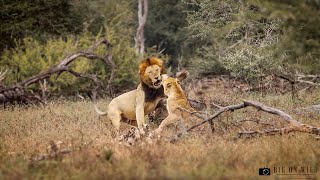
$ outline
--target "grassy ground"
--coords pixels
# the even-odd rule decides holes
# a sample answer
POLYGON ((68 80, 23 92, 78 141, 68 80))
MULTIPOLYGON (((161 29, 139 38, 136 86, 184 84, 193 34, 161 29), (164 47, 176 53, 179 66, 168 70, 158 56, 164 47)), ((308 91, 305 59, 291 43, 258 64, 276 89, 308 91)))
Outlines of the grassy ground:
MULTIPOLYGON (((51 102, 47 107, 21 107, 0 109, 0 179, 123 179, 258 179, 274 179, 279 177, 274 171, 274 167, 284 167, 287 173, 290 166, 320 168, 320 143, 313 134, 293 133, 285 135, 267 136, 249 139, 237 138, 238 128, 230 125, 231 122, 253 117, 262 119, 269 122, 274 122, 278 125, 283 125, 279 118, 250 108, 226 114, 219 118, 214 134, 200 134, 196 131, 176 142, 172 143, 162 140, 158 140, 149 145, 144 139, 131 146, 119 143, 114 137, 111 124, 103 118, 99 118, 95 113, 90 102, 84 101, 72 102, 66 101, 62 102, 51 102), (50 144, 59 144, 57 152, 64 149, 71 150, 71 153, 57 155, 41 161, 32 160, 45 154, 49 154, 54 151, 50 144), (258 176, 258 169, 265 166, 271 168, 271 176, 267 177, 258 176)), ((290 114, 297 120, 320 127, 320 113, 302 110, 303 107, 314 104, 320 104, 320 91, 300 94, 293 104, 289 94, 285 95, 238 94, 225 91, 215 92, 209 92, 211 99, 223 105, 240 103, 242 99, 255 100, 280 109, 290 114)), ((102 109, 107 107, 107 103, 100 101, 99 105, 102 109)), ((311 177, 320 180, 320 175, 317 173, 311 177)), ((126 131, 129 127, 124 125, 122 131, 126 131)), ((308 174, 299 177, 310 177, 308 174)))

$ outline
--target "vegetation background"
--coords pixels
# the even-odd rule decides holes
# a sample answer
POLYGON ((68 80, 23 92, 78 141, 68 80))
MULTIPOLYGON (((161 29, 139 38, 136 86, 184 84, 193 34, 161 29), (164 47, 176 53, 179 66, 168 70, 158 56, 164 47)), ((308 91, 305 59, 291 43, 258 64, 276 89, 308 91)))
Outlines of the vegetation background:
MULTIPOLYGON (((158 0, 149 2, 149 10, 147 23, 145 27, 146 47, 146 56, 154 55, 161 51, 163 58, 167 60, 167 66, 172 67, 173 71, 183 67, 193 71, 195 75, 200 73, 229 74, 253 82, 262 77, 277 73, 286 73, 293 71, 309 74, 317 74, 320 70, 320 22, 320 4, 319 0, 293 1, 269 1, 249 0, 238 1, 230 0, 226 1, 214 0, 158 0)), ((4 84, 12 84, 52 66, 71 53, 85 49, 98 39, 105 36, 114 46, 112 54, 117 66, 117 74, 113 84, 118 91, 128 87, 133 87, 137 84, 136 65, 140 60, 134 53, 134 38, 137 26, 137 0, 91 0, 58 0, 16 1, 2 0, 1 4, 0 53, 0 65, 12 69, 11 74, 4 84)), ((56 82, 50 84, 51 90, 64 94, 71 94, 87 88, 89 84, 78 80, 70 75, 65 75, 56 82), (67 87, 72 84, 73 90, 67 87)), ((98 63, 92 63, 84 60, 75 64, 76 70, 84 72, 91 71, 96 72, 103 79, 107 80, 111 70, 98 63)))
MULTIPOLYGON (((69 99, 52 99, 45 108, 36 105, 9 107, 0 110, 0 179, 103 179, 107 177, 118 179, 214 179, 258 179, 258 169, 265 166, 272 167, 306 166, 319 167, 320 160, 318 137, 304 134, 291 134, 278 136, 241 139, 236 136, 241 129, 234 122, 257 119, 283 127, 281 119, 249 108, 235 113, 227 113, 219 118, 214 134, 204 134, 198 129, 187 137, 175 143, 164 141, 158 141, 152 144, 142 141, 131 146, 119 143, 114 137, 111 124, 93 113, 91 101, 84 100, 70 101, 70 97, 89 91, 92 85, 89 81, 76 78, 68 74, 63 74, 56 81, 53 76, 48 85, 53 97, 62 96, 69 99), (64 150, 72 151, 64 154, 64 150), (47 158, 40 161, 41 156, 47 158)), ((320 74, 320 0, 314 0, 159 0, 149 0, 149 11, 145 31, 146 56, 160 56, 173 73, 184 68, 190 71, 192 76, 184 86, 187 96, 200 102, 209 101, 223 106, 238 103, 243 99, 255 100, 283 110, 302 122, 319 127, 320 113, 306 110, 309 105, 319 104, 320 92, 316 89, 299 92, 296 97, 289 93, 253 91, 241 92, 243 83, 255 86, 270 81, 270 77, 283 75, 289 77, 299 74, 320 74), (230 88, 224 76, 218 78, 214 75, 228 75, 239 84, 236 90, 230 88)), ((134 38, 138 24, 137 10, 139 5, 136 0, 0 0, 0 67, 11 70, 2 85, 9 86, 53 66, 72 53, 86 49, 99 39, 105 37, 113 45, 112 54, 117 67, 116 74, 112 84, 116 94, 133 89, 138 85, 137 66, 141 59, 136 55, 134 38)), ((97 74, 106 85, 112 71, 102 63, 82 59, 74 64, 72 68, 80 72, 97 74)), ((34 91, 39 91, 40 87, 36 84, 28 88, 34 91)), ((107 108, 107 102, 98 101, 99 107, 107 108)), ((210 106, 204 112, 211 114, 216 111, 210 106)), ((243 126, 247 128, 255 126, 251 121, 243 126)), ((158 121, 150 123, 152 128, 158 127, 158 121)), ((96 49, 98 54, 103 53, 103 49, 96 49)), ((262 129, 266 126, 257 126, 262 129)), ((317 173, 314 178, 320 177, 317 173)))

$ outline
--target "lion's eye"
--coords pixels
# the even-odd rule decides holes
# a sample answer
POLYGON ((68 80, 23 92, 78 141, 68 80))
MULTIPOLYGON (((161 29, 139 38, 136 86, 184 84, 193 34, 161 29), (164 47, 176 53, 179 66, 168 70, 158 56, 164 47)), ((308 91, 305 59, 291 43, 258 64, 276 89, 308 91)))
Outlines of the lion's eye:
POLYGON ((171 84, 167 84, 167 88, 170 88, 171 86, 171 84))

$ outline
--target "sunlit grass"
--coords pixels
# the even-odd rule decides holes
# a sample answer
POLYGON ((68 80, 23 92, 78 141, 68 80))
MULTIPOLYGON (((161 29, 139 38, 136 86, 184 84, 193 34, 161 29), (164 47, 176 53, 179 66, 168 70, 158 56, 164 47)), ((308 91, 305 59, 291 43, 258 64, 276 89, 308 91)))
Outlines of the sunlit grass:
MULTIPOLYGON (((72 102, 68 101, 54 102, 45 107, 35 106, 0 109, 0 179, 93 179, 105 179, 109 177, 116 179, 155 179, 159 178, 180 179, 258 179, 258 169, 262 167, 289 166, 307 166, 318 167, 320 162, 319 143, 313 134, 293 133, 282 136, 278 135, 274 136, 258 137, 251 139, 238 139, 236 135, 239 130, 235 128, 224 128, 223 123, 216 123, 217 131, 213 134, 198 135, 196 131, 176 142, 172 143, 162 140, 149 144, 144 140, 131 146, 122 145, 115 139, 111 124, 103 117, 98 117, 93 110, 91 102, 85 101, 72 102), (56 142, 61 141, 61 149, 66 148, 73 152, 52 159, 34 162, 30 160, 33 156, 45 154, 50 152, 50 141, 56 142)), ((307 94, 300 94, 301 103, 293 105, 289 95, 274 95, 268 94, 263 96, 259 94, 234 94, 228 95, 212 93, 212 99, 220 99, 229 104, 241 103, 241 99, 249 99, 261 102, 280 109, 292 115, 296 119, 320 127, 320 113, 306 111, 302 108, 319 102, 319 91, 307 94)), ((281 121, 277 117, 249 108, 224 115, 219 120, 226 124, 233 120, 254 116, 273 121, 281 121)), ((107 106, 107 102, 99 101, 99 107, 104 110, 107 106)), ((129 127, 123 124, 122 131, 126 131, 129 127)), ((271 175, 270 180, 276 177, 271 175)))

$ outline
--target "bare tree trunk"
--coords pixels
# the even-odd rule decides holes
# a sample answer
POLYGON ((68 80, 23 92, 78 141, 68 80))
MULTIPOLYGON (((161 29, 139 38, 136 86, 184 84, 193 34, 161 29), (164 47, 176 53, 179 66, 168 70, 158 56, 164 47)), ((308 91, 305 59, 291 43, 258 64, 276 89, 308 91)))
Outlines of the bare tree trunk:
POLYGON ((145 47, 144 42, 145 42, 144 31, 144 27, 147 19, 148 11, 148 0, 138 0, 138 23, 139 23, 136 34, 135 39, 135 43, 136 53, 139 57, 143 57, 145 51, 145 47))

